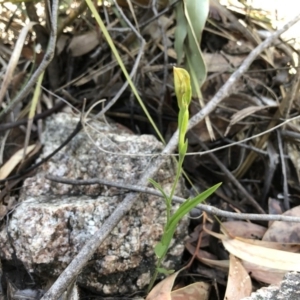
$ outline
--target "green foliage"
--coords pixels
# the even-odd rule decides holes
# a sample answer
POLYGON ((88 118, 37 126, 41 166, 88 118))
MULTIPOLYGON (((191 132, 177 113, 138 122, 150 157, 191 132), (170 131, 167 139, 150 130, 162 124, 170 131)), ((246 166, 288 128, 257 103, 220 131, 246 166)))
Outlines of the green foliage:
POLYGON ((185 54, 186 60, 186 66, 191 78, 192 92, 193 96, 201 97, 200 89, 206 78, 206 68, 200 47, 201 38, 209 10, 209 0, 202 0, 198 1, 192 0, 186 0, 178 3, 176 6, 176 20, 177 24, 175 34, 175 50, 177 54, 177 62, 179 66, 182 62, 185 54))
POLYGON ((155 250, 156 255, 160 258, 164 257, 166 253, 171 241, 177 226, 177 225, 181 219, 200 203, 204 201, 205 200, 218 189, 221 184, 222 183, 219 183, 208 189, 202 193, 196 196, 195 198, 189 199, 185 202, 181 204, 177 211, 174 213, 170 219, 170 221, 166 224, 164 232, 160 242, 156 245, 155 250))
POLYGON ((179 159, 175 178, 170 195, 169 197, 164 191, 160 184, 151 179, 149 180, 162 194, 166 204, 166 209, 167 217, 166 224, 164 228, 164 232, 160 241, 155 247, 154 251, 158 259, 156 270, 154 276, 153 276, 149 286, 149 290, 151 289, 157 277, 158 273, 169 274, 165 269, 160 267, 161 264, 167 252, 177 226, 181 219, 200 203, 209 197, 222 183, 217 184, 191 199, 189 199, 182 203, 175 213, 171 216, 171 204, 180 176, 183 172, 182 167, 185 156, 187 152, 188 142, 185 137, 187 131, 189 116, 189 105, 191 101, 191 91, 190 76, 186 70, 179 68, 174 68, 174 81, 175 93, 177 98, 179 110, 178 119, 179 141, 178 143, 179 159))
POLYGON ((190 77, 187 71, 183 69, 177 68, 174 67, 174 83, 175 93, 177 98, 179 110, 178 120, 179 136, 179 141, 178 150, 180 155, 180 159, 184 157, 186 153, 188 144, 187 145, 187 141, 184 141, 185 135, 187 131, 188 124, 189 118, 189 105, 191 101, 191 90, 190 77))
POLYGON ((157 268, 159 272, 160 273, 168 276, 169 275, 173 274, 175 271, 173 270, 168 270, 164 268, 157 268))

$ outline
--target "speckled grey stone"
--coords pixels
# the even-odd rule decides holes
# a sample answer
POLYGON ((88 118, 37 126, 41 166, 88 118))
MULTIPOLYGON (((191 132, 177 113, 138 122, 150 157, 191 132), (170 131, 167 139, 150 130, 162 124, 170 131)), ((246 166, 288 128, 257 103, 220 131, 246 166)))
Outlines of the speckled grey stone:
POLYGON ((260 289, 256 292, 252 293, 250 297, 243 298, 242 300, 299 300, 300 298, 300 273, 298 272, 289 272, 284 276, 283 280, 280 285, 280 287, 275 286, 271 286, 260 289))
MULTIPOLYGON (((150 154, 159 153, 164 146, 151 135, 133 135, 127 130, 114 123, 108 124, 101 121, 89 122, 95 130, 87 128, 90 139, 83 130, 65 147, 49 161, 41 167, 36 175, 26 180, 22 189, 20 205, 16 208, 6 229, 0 232, 0 250, 1 258, 12 259, 13 249, 8 242, 7 231, 15 248, 17 258, 21 260, 30 272, 33 272, 45 278, 58 276, 82 247, 101 226, 124 198, 127 191, 100 185, 84 186, 74 186, 51 182, 44 178, 46 174, 76 179, 102 178, 111 181, 135 184, 155 158, 148 156, 137 156, 136 154, 150 154), (102 149, 116 154, 104 153, 102 149)), ((128 215, 123 219, 99 248, 78 278, 79 285, 110 295, 129 293, 142 289, 148 284, 154 267, 155 258, 153 249, 162 234, 165 221, 165 205, 162 199, 154 196, 142 194, 128 215)), ((61 112, 47 121, 43 137, 43 156, 47 155, 62 143, 75 127, 79 119, 61 112)), ((188 220, 186 217, 178 226, 169 254, 164 264, 169 268, 178 268, 184 248, 183 240, 187 235, 188 220)), ((155 179, 163 186, 166 191, 170 191, 174 176, 175 165, 171 159, 167 159, 166 163, 159 171, 155 179)), ((186 196, 184 186, 181 181, 175 193, 179 196, 186 196)), ((173 209, 179 206, 174 204, 173 209)))

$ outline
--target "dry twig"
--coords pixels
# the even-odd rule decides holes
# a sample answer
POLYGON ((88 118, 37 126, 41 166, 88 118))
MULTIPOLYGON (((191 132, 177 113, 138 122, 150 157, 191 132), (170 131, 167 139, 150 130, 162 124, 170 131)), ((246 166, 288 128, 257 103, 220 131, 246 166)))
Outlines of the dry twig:
MULTIPOLYGON (((53 59, 55 50, 57 34, 57 22, 58 4, 58 0, 53 0, 52 9, 51 24, 51 28, 50 37, 48 45, 47 50, 42 61, 39 66, 31 77, 15 98, 11 101, 10 106, 10 110, 16 102, 17 103, 27 96, 31 90, 31 89, 36 82, 37 82, 38 78, 47 67, 53 59)), ((4 110, 0 113, 0 117, 5 113, 8 111, 4 110)))
MULTIPOLYGON (((269 221, 300 222, 300 217, 296 217, 279 215, 257 214, 235 213, 221 210, 212 206, 203 204, 199 204, 197 207, 200 211, 204 211, 210 214, 215 215, 222 217, 244 220, 269 221)), ((145 193, 157 196, 163 198, 162 194, 158 191, 154 189, 146 187, 140 187, 136 185, 125 184, 123 183, 112 182, 105 180, 99 179, 77 180, 69 179, 55 176, 47 175, 46 178, 52 181, 70 185, 90 185, 97 184, 110 186, 128 190, 136 192, 145 193)), ((172 198, 173 202, 182 203, 186 201, 186 199, 176 196, 172 198)))

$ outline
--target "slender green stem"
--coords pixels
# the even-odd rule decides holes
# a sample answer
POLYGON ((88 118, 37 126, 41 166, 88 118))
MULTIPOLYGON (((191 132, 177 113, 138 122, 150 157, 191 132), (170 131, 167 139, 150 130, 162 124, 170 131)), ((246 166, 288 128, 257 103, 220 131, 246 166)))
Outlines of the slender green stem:
POLYGON ((163 258, 164 257, 160 258, 159 258, 157 262, 155 271, 152 277, 148 287, 147 292, 148 293, 150 292, 157 278, 158 274, 158 269, 160 266, 162 262, 163 258))

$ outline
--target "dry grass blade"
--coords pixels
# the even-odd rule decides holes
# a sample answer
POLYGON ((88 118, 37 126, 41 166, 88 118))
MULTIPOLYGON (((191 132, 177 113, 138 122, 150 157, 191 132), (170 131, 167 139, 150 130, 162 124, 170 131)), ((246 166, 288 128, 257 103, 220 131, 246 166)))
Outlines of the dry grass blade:
POLYGON ((21 30, 20 34, 11 57, 1 86, 0 93, 0 106, 1 106, 3 99, 11 81, 13 74, 14 71, 16 67, 22 51, 25 41, 27 35, 35 23, 34 22, 30 22, 21 30))
POLYGON ((28 122, 27 127, 25 139, 24 148, 23 160, 21 161, 24 161, 26 155, 27 149, 27 147, 29 143, 31 128, 32 130, 33 121, 36 109, 38 104, 41 91, 41 86, 44 76, 44 72, 42 72, 42 73, 39 77, 37 82, 33 97, 31 104, 30 110, 28 118, 28 122))
POLYGON ((250 106, 246 108, 239 111, 233 115, 232 116, 229 124, 224 135, 227 136, 232 126, 248 116, 249 116, 261 110, 266 109, 271 107, 273 106, 250 106))
MULTIPOLYGON (((0 172, 0 180, 5 179, 12 171, 22 160, 24 151, 23 149, 20 149, 1 167, 0 172)), ((25 153, 26 155, 30 153, 35 147, 35 145, 31 145, 26 148, 26 152, 25 153)))
MULTIPOLYGON (((295 99, 295 95, 296 95, 295 91, 299 89, 299 85, 300 79, 299 81, 300 74, 299 69, 293 83, 293 85, 291 94, 285 94, 284 90, 283 92, 282 90, 283 98, 283 99, 273 118, 269 124, 268 125, 267 130, 268 130, 274 127, 278 124, 278 120, 283 117, 283 118, 287 118, 287 116, 291 108, 292 103, 295 99)), ((236 174, 238 178, 241 178, 249 169, 251 167, 257 156, 257 153, 251 151, 247 157, 246 158, 243 164, 236 174)), ((268 139, 269 139, 270 133, 268 133, 261 137, 256 143, 255 147, 262 149, 264 148, 268 139)))

